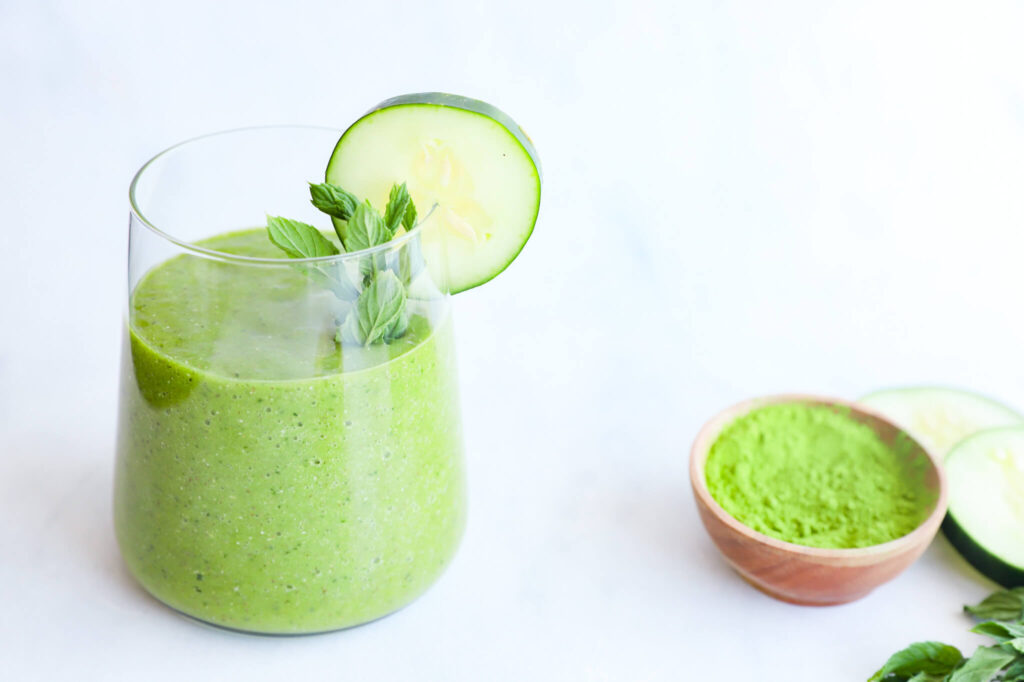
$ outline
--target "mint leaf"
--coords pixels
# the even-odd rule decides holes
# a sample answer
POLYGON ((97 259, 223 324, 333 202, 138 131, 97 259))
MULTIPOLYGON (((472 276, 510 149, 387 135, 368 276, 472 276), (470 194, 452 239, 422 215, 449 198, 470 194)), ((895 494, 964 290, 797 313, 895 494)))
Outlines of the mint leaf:
POLYGON ((970 632, 991 636, 1000 642, 1004 642, 1012 639, 1024 637, 1024 623, 988 621, 976 625, 970 632))
POLYGON ((409 325, 409 316, 407 311, 403 305, 401 314, 389 328, 385 332, 382 339, 385 343, 389 343, 402 337, 408 329, 409 325))
MULTIPOLYGON (((400 185, 394 184, 391 189, 388 202, 385 213, 385 222, 393 236, 402 225, 405 220, 409 207, 412 206, 411 198, 407 190, 406 183, 400 185)), ((415 216, 415 208, 413 205, 412 211, 415 216)))
POLYGON ((378 273, 360 295, 354 307, 349 312, 338 334, 340 342, 367 346, 375 343, 391 341, 405 333, 408 323, 406 311, 406 293, 401 283, 390 269, 378 273))
MULTIPOLYGON (((279 217, 268 216, 268 236, 271 242, 280 248, 291 258, 303 258, 336 255, 340 253, 339 248, 314 227, 302 222, 279 217)), ((346 301, 353 301, 358 297, 359 291, 347 276, 343 265, 336 263, 310 265, 298 265, 294 266, 331 290, 339 298, 346 301)))
POLYGON ((914 643, 892 655, 884 665, 867 682, 877 682, 894 678, 903 679, 922 674, 943 676, 951 672, 963 659, 961 652, 954 646, 932 641, 914 643))
POLYGON ((339 186, 328 183, 315 184, 309 183, 312 204, 319 210, 333 217, 346 221, 350 219, 359 203, 356 197, 339 186))
POLYGON ((1015 588, 1011 590, 1004 590, 993 593, 978 604, 973 606, 968 605, 963 608, 966 612, 981 620, 1004 621, 1020 621, 1024 615, 1024 588, 1015 588))
POLYGON ((979 647, 972 656, 948 678, 949 682, 989 682, 1003 668, 1013 661, 1016 657, 1015 653, 1008 652, 997 646, 991 647, 979 647))
POLYGON ((347 225, 345 241, 345 248, 351 252, 365 249, 384 244, 390 241, 391 235, 383 219, 375 208, 367 201, 358 205, 347 225))
POLYGON ((409 231, 415 226, 417 217, 417 209, 411 199, 407 207, 403 218, 402 223, 406 230, 409 231))
MULTIPOLYGON (((393 185, 384 217, 367 201, 363 202, 341 187, 330 183, 309 184, 311 202, 316 208, 330 216, 341 242, 340 248, 311 225, 281 217, 267 216, 269 240, 293 258, 328 256, 345 252, 360 251, 387 244, 402 225, 415 225, 416 211, 405 183, 393 185)), ((354 343, 366 346, 399 338, 407 331, 409 320, 406 289, 396 272, 403 271, 407 279, 417 267, 422 268, 422 256, 417 253, 417 259, 407 260, 401 268, 398 255, 389 255, 383 251, 359 257, 359 270, 362 286, 353 283, 344 264, 333 262, 312 265, 296 264, 298 268, 332 291, 338 298, 351 304, 343 307, 347 312, 335 335, 338 343, 354 343)))
POLYGON ((311 225, 298 221, 267 215, 267 222, 268 235, 271 242, 284 251, 290 258, 307 258, 336 255, 340 252, 337 246, 311 225))

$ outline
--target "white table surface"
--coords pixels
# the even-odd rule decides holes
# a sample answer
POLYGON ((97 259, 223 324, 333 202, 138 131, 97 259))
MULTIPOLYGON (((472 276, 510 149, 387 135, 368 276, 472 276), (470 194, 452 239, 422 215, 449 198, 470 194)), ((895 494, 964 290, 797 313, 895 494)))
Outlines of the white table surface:
POLYGON ((1015 3, 759 2, 509 3, 257 2, 65 2, 4 0, 0 8, 0 679, 153 680, 298 679, 377 680, 862 680, 896 649, 913 640, 937 639, 974 647, 959 607, 993 588, 939 539, 908 572, 856 604, 830 608, 799 608, 762 597, 728 570, 699 525, 688 486, 685 458, 698 426, 718 409, 751 395, 799 390, 853 397, 879 386, 921 382, 965 385, 1024 407, 1022 286, 1024 282, 1024 9, 1015 3), (472 516, 457 560, 426 596, 390 618, 348 632, 303 638, 252 637, 199 626, 160 606, 135 586, 120 562, 111 528, 112 450, 125 278, 128 181, 137 167, 161 148, 199 133, 254 124, 293 122, 344 126, 375 102, 397 93, 435 89, 468 94, 499 104, 530 131, 544 161, 544 200, 535 234, 517 262, 498 279, 455 300, 472 516))

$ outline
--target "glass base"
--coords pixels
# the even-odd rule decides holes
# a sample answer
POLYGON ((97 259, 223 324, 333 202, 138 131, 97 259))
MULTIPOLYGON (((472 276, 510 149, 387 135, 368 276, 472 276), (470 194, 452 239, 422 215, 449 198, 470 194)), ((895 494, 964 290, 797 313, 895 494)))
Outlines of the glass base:
POLYGON ((128 566, 124 565, 125 573, 140 593, 160 606, 187 621, 219 631, 223 631, 245 635, 278 638, 301 637, 323 635, 350 630, 366 626, 388 618, 407 608, 429 591, 431 586, 409 601, 382 615, 373 617, 368 620, 338 627, 300 632, 278 632, 248 629, 226 625, 195 616, 172 605, 156 596, 133 574, 128 566))
POLYGON ((413 601, 401 606, 385 614, 360 623, 335 628, 305 632, 284 633, 268 632, 256 630, 247 630, 219 624, 193 616, 153 597, 153 599, 188 621, 217 630, 244 635, 273 638, 297 638, 331 634, 359 628, 387 619, 410 606, 413 601))

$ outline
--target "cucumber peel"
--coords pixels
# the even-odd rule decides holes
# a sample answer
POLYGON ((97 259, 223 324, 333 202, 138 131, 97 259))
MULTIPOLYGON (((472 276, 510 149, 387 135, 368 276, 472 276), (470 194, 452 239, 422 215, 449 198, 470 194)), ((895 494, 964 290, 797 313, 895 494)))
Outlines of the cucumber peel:
POLYGON ((958 552, 982 574, 1007 587, 1024 585, 1024 417, 1001 403, 971 392, 946 387, 909 387, 877 391, 862 398, 859 402, 885 415, 943 460, 949 487, 948 513, 942 524, 944 534, 958 552))
POLYGON ((949 452, 945 464, 949 485, 949 512, 942 525, 945 535, 964 558, 983 574, 1005 587, 1024 586, 1024 425, 987 430, 966 439, 949 452))
POLYGON ((940 457, 944 457, 958 442, 982 430, 1005 426, 1024 425, 1024 416, 996 401, 975 393, 953 388, 924 386, 887 389, 874 392, 862 397, 858 402, 883 414, 909 433, 925 447, 940 457))
POLYGON ((540 209, 541 173, 537 153, 528 137, 510 117, 489 104, 464 97, 442 93, 416 93, 385 100, 351 125, 339 139, 326 170, 326 181, 382 206, 393 183, 405 183, 421 215, 429 215, 421 229, 423 256, 435 282, 442 290, 458 293, 483 284, 504 271, 518 255, 532 233, 540 209))

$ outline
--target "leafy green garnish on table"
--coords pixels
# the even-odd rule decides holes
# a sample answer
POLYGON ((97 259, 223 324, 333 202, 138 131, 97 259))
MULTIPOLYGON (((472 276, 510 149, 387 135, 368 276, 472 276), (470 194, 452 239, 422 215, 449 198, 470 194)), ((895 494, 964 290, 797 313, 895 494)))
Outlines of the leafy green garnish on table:
POLYGON ((1019 621, 1024 619, 1024 588, 1019 587, 994 593, 975 606, 968 605, 963 608, 966 612, 979 619, 1005 621, 1019 621))
POLYGON ((970 657, 964 657, 958 649, 950 645, 932 641, 914 643, 892 655, 884 665, 867 682, 1024 682, 1024 587, 995 592, 977 605, 965 606, 964 610, 977 619, 986 619, 970 631, 992 637, 997 643, 993 645, 979 646, 970 657))
POLYGON ((1015 622, 987 621, 979 624, 970 630, 972 632, 987 635, 995 639, 1000 642, 1007 642, 1019 639, 1024 638, 1024 623, 1015 622))
POLYGON ((876 682, 880 680, 913 679, 917 682, 919 674, 930 676, 919 679, 944 679, 944 676, 953 671, 963 659, 961 652, 954 646, 932 641, 915 643, 892 655, 882 668, 870 678, 868 682, 876 682))
POLYGON ((1017 652, 1007 650, 1000 646, 982 646, 977 648, 972 656, 964 660, 961 666, 956 669, 947 679, 951 682, 988 682, 994 679, 1001 679, 996 677, 1001 670, 1017 658, 1017 652))
MULTIPOLYGON (((404 183, 393 185, 383 217, 368 200, 362 202, 341 187, 329 183, 309 184, 311 203, 319 210, 343 222, 334 224, 340 244, 335 243, 311 224, 276 216, 267 216, 267 227, 269 240, 291 258, 315 258, 365 250, 384 245, 392 240, 400 228, 411 230, 416 221, 417 211, 404 183)), ((317 264, 309 271, 311 275, 325 283, 347 306, 347 311, 335 336, 336 342, 366 346, 378 343, 389 343, 402 336, 408 328, 407 292, 412 270, 403 248, 396 271, 388 268, 385 253, 368 254, 360 260, 361 287, 353 284, 342 263, 317 264)))

